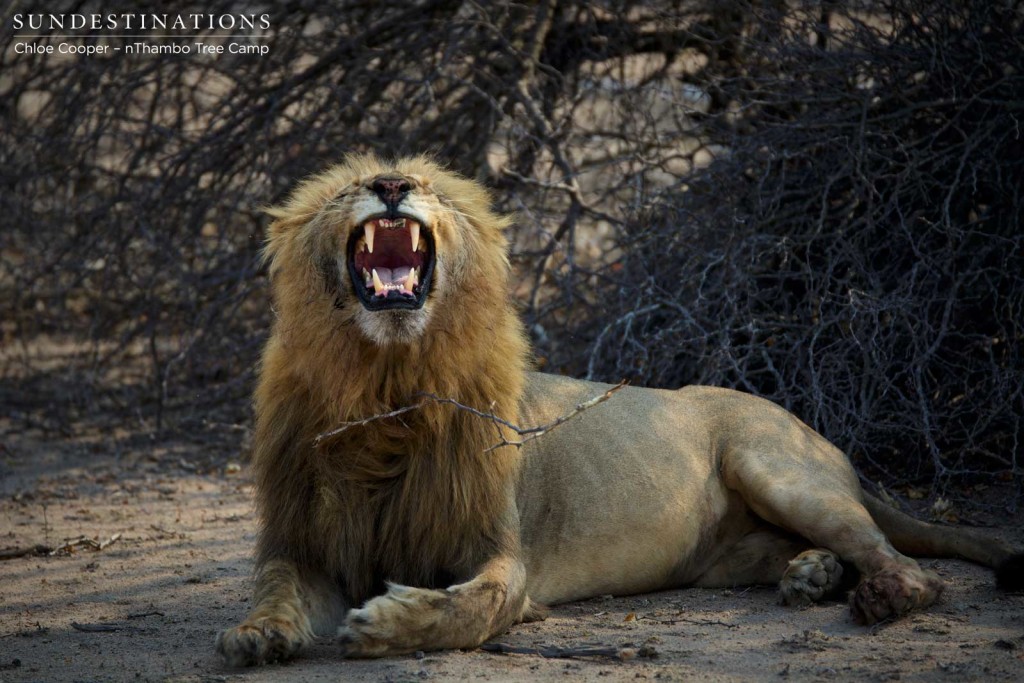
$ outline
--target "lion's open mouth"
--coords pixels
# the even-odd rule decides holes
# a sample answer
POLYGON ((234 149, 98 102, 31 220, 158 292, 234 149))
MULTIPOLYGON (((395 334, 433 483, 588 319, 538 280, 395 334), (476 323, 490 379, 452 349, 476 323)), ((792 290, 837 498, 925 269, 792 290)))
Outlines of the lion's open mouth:
POLYGON ((407 216, 373 218, 365 222, 348 243, 348 267, 356 294, 365 308, 372 311, 395 309, 418 309, 425 302, 434 265, 433 240, 429 230, 416 220, 407 216))

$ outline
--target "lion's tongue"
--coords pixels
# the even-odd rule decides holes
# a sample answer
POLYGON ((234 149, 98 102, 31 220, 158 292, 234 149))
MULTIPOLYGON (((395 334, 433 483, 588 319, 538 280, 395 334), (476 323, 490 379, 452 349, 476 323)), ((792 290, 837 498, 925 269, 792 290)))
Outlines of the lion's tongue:
POLYGON ((397 289, 403 293, 412 293, 412 287, 408 285, 408 281, 413 268, 405 266, 392 268, 378 267, 373 271, 376 276, 373 281, 376 296, 386 296, 389 291, 397 289))

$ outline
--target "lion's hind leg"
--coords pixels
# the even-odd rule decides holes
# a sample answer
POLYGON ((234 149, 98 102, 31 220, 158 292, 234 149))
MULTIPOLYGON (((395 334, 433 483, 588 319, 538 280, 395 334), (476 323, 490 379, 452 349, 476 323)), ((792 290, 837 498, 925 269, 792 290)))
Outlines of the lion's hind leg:
MULTIPOLYGON (((807 539, 811 547, 824 548, 855 567, 863 579, 851 596, 851 612, 857 622, 870 624, 928 606, 938 598, 944 588, 941 579, 895 549, 864 506, 858 478, 843 453, 809 428, 779 408, 771 412, 762 416, 763 425, 755 440, 737 440, 725 455, 723 470, 726 486, 740 494, 747 505, 762 519, 773 525, 807 539)), ((799 559, 792 576, 807 574, 813 578, 818 570, 799 559)))
POLYGON ((806 541, 795 536, 785 534, 779 530, 765 528, 750 532, 740 538, 723 552, 721 556, 692 583, 696 586, 714 588, 729 588, 738 586, 771 585, 780 582, 786 570, 789 560, 808 547, 806 541))

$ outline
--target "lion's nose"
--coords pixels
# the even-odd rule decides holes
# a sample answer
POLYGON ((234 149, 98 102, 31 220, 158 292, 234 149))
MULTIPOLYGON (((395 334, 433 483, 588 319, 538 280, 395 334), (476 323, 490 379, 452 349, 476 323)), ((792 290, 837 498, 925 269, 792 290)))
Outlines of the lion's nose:
POLYGON ((411 184, 406 180, 402 178, 378 178, 372 182, 371 188, 379 197, 387 207, 389 211, 396 211, 399 203, 405 198, 412 188, 411 184))

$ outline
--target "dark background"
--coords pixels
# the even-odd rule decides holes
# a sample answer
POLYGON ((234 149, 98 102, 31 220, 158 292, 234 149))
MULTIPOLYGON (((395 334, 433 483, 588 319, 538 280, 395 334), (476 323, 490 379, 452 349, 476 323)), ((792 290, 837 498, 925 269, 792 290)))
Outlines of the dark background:
MULTIPOLYGON (((784 404, 850 454, 864 478, 902 496, 927 499, 940 517, 944 500, 1015 509, 1024 497, 1024 343, 1024 3, 999 0, 856 2, 575 2, 560 0, 498 5, 451 0, 399 3, 298 1, 259 8, 212 2, 193 12, 270 14, 267 55, 70 57, 14 54, 15 30, 7 18, 0 38, 0 426, 5 434, 32 431, 51 439, 71 439, 88 432, 157 441, 181 432, 231 443, 250 422, 249 394, 271 311, 259 258, 267 205, 281 200, 297 180, 356 150, 396 156, 424 151, 492 188, 501 209, 518 214, 513 234, 516 294, 543 370, 664 388, 704 382, 743 389, 784 404)), ((100 11, 86 4, 20 3, 17 12, 100 11)), ((167 3, 122 0, 117 12, 168 12, 167 3)))

